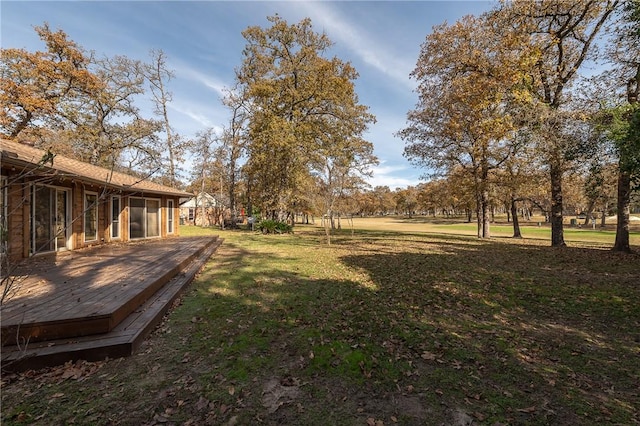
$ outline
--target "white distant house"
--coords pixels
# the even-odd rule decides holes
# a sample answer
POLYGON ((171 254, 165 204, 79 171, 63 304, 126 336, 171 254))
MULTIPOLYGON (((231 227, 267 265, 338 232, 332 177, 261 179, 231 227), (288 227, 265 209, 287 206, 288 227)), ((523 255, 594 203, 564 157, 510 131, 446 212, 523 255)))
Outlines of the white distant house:
POLYGON ((209 193, 203 192, 180 203, 180 223, 186 225, 211 226, 216 224, 219 213, 218 209, 219 205, 218 200, 209 193))

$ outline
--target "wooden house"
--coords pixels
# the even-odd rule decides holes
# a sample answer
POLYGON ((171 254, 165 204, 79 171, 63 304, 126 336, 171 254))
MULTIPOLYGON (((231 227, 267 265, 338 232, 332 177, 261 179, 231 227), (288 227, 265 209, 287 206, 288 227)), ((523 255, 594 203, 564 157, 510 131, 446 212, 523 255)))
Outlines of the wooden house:
POLYGON ((16 142, 0 139, 0 254, 11 260, 17 260, 44 253, 53 253, 109 243, 154 238, 165 238, 179 235, 179 198, 192 197, 190 193, 158 184, 145 179, 103 168, 66 157, 60 153, 53 153, 16 142))

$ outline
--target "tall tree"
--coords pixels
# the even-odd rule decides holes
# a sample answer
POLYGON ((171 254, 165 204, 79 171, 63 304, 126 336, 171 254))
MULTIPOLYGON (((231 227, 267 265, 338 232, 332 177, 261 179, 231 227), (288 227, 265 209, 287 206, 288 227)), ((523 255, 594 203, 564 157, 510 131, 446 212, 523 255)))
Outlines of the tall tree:
POLYGON ((373 144, 360 138, 348 138, 336 141, 335 136, 327 141, 327 146, 319 145, 313 156, 312 173, 315 178, 319 197, 320 213, 327 216, 325 223, 325 231, 328 245, 331 241, 330 232, 334 227, 334 216, 337 203, 348 194, 366 185, 363 178, 371 175, 370 166, 377 164, 377 159, 373 153, 373 144))
POLYGON ((428 169, 447 173, 459 167, 472 177, 476 200, 478 224, 478 237, 489 238, 489 185, 492 171, 500 167, 517 149, 517 139, 509 137, 515 129, 515 123, 507 106, 518 101, 519 90, 523 77, 522 70, 530 59, 530 54, 524 49, 517 49, 519 38, 505 34, 490 13, 480 17, 466 16, 451 26, 444 24, 436 27, 423 44, 416 67, 411 76, 418 81, 419 100, 416 108, 408 113, 409 126, 398 133, 406 141, 405 154, 411 161, 428 169))
POLYGON ((103 84, 98 77, 90 71, 91 57, 61 30, 54 32, 45 24, 34 28, 46 46, 46 52, 29 52, 23 49, 5 48, 1 49, 0 109, 0 131, 4 137, 17 138, 24 132, 30 133, 30 137, 37 136, 42 127, 59 129, 61 122, 66 122, 69 112, 78 100, 101 89, 103 84))
POLYGON ((610 110, 609 131, 609 135, 615 144, 619 160, 618 164, 617 217, 616 237, 613 251, 631 252, 629 239, 630 203, 634 179, 636 189, 640 187, 640 105, 639 101, 640 93, 640 0, 627 0, 622 3, 621 12, 616 25, 609 49, 609 53, 614 65, 613 75, 617 84, 618 93, 622 89, 622 102, 610 110))
POLYGON ((0 124, 3 135, 70 155, 81 160, 110 168, 128 167, 148 174, 157 171, 156 132, 160 131, 159 122, 143 118, 135 102, 137 96, 144 93, 144 80, 141 63, 123 56, 98 58, 93 54, 88 54, 61 30, 54 32, 46 25, 35 28, 47 47, 46 51, 33 53, 20 49, 2 49, 2 80, 0 86, 0 124))
POLYGON ((196 194, 196 204, 194 214, 194 223, 196 218, 200 215, 202 226, 205 226, 206 211, 204 193, 215 194, 217 189, 215 183, 220 181, 215 177, 218 177, 220 172, 216 167, 216 162, 214 156, 215 146, 219 138, 213 128, 208 128, 197 133, 195 140, 191 144, 192 147, 198 154, 195 158, 194 164, 192 168, 191 184, 189 189, 196 194))
POLYGON ((90 96, 83 98, 73 111, 72 125, 66 131, 66 140, 75 156, 84 161, 106 167, 122 166, 130 171, 138 170, 150 174, 157 172, 160 166, 156 132, 160 130, 160 123, 154 120, 143 118, 135 102, 137 96, 144 94, 144 77, 141 62, 124 56, 103 57, 95 60, 96 74, 102 83, 101 90, 90 96))
POLYGON ((504 20, 503 28, 511 28, 514 35, 528 34, 528 45, 539 51, 539 58, 531 68, 529 89, 537 102, 538 119, 531 129, 537 137, 538 152, 544 159, 549 172, 551 191, 551 225, 552 231, 551 242, 552 246, 564 246, 563 217, 563 198, 562 187, 563 177, 575 152, 575 146, 565 132, 567 119, 576 119, 567 109, 571 84, 575 81, 582 66, 594 54, 594 41, 618 3, 618 0, 582 0, 568 1, 546 0, 533 1, 527 0, 504 1, 499 11, 504 20))
MULTIPOLYGON (((374 119, 366 107, 359 104, 353 82, 358 76, 353 67, 335 57, 328 59, 323 56, 332 43, 326 35, 314 32, 309 18, 291 25, 277 15, 266 18, 273 24, 270 28, 249 27, 243 33, 247 43, 243 53, 243 62, 236 74, 238 84, 244 87, 248 102, 251 106, 247 150, 248 160, 245 168, 251 181, 251 193, 266 214, 275 217, 288 213, 305 181, 309 180, 312 166, 322 163, 316 159, 322 153, 329 152, 336 157, 345 141, 357 140, 374 119)), ((345 158, 351 156, 352 152, 346 151, 345 158)))
POLYGON ((166 138, 161 149, 166 152, 167 157, 168 175, 169 186, 176 187, 178 184, 178 177, 180 169, 179 164, 183 164, 186 146, 186 141, 182 140, 180 136, 172 127, 170 122, 168 109, 169 105, 173 99, 173 95, 166 85, 175 77, 173 71, 168 68, 166 54, 161 50, 154 49, 150 51, 151 61, 142 68, 149 85, 154 106, 154 113, 161 118, 163 131, 166 138))
MULTIPOLYGON (((223 154, 226 160, 227 173, 229 206, 232 217, 235 218, 238 216, 237 206, 238 202, 238 195, 237 191, 241 172, 241 161, 245 154, 246 150, 246 143, 248 136, 245 131, 245 126, 249 118, 250 109, 248 103, 245 91, 246 87, 237 87, 236 90, 229 90, 223 101, 224 105, 230 110, 231 114, 228 128, 224 129, 222 139, 224 149, 223 154)), ((251 216, 251 212, 246 213, 251 216)))

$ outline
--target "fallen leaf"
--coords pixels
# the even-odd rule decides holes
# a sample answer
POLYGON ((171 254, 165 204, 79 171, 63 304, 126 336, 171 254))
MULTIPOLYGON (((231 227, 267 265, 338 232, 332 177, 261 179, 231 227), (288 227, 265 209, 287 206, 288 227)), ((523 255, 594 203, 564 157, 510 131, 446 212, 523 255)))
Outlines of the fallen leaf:
POLYGON ((65 370, 61 376, 62 380, 70 378, 76 380, 82 376, 82 372, 80 369, 74 368, 70 368, 65 370))
POLYGON ((532 413, 536 411, 536 407, 535 406, 531 406, 523 409, 517 409, 516 411, 523 413, 532 413))
POLYGON ((209 400, 201 396, 200 395, 199 399, 196 404, 196 409, 199 411, 201 411, 207 408, 209 404, 209 400))
POLYGON ((434 360, 438 357, 435 354, 428 351, 424 351, 420 357, 426 360, 434 360))

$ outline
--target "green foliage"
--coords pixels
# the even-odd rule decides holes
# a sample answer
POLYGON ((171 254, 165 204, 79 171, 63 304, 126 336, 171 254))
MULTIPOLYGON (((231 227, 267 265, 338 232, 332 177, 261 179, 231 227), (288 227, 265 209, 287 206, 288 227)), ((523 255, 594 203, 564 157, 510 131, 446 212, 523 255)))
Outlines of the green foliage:
POLYGON ((636 190, 640 188, 640 104, 634 103, 630 109, 630 114, 629 125, 626 142, 622 148, 624 150, 626 159, 626 166, 630 172, 632 179, 635 184, 636 190))
POLYGON ((375 118, 364 105, 359 104, 354 82, 358 75, 350 63, 336 57, 330 58, 325 55, 332 43, 324 33, 315 33, 310 19, 305 19, 296 24, 289 24, 278 15, 267 18, 272 25, 267 28, 252 26, 242 32, 247 42, 243 55, 243 63, 236 73, 238 88, 250 109, 247 114, 247 161, 244 169, 251 182, 250 193, 252 202, 264 211, 273 212, 290 211, 297 201, 305 198, 308 193, 305 189, 312 180, 312 175, 317 175, 329 166, 340 165, 340 171, 344 174, 374 162, 372 145, 361 138, 375 118))
POLYGON ((279 233, 277 234, 288 233, 294 232, 292 226, 284 222, 274 220, 270 219, 266 219, 258 223, 258 229, 264 234, 272 234, 279 233))
POLYGON ((614 142, 620 159, 620 167, 631 175, 636 187, 640 186, 640 104, 635 103, 633 104, 626 104, 610 108, 604 113, 606 117, 605 122, 602 126, 610 139, 614 142))

